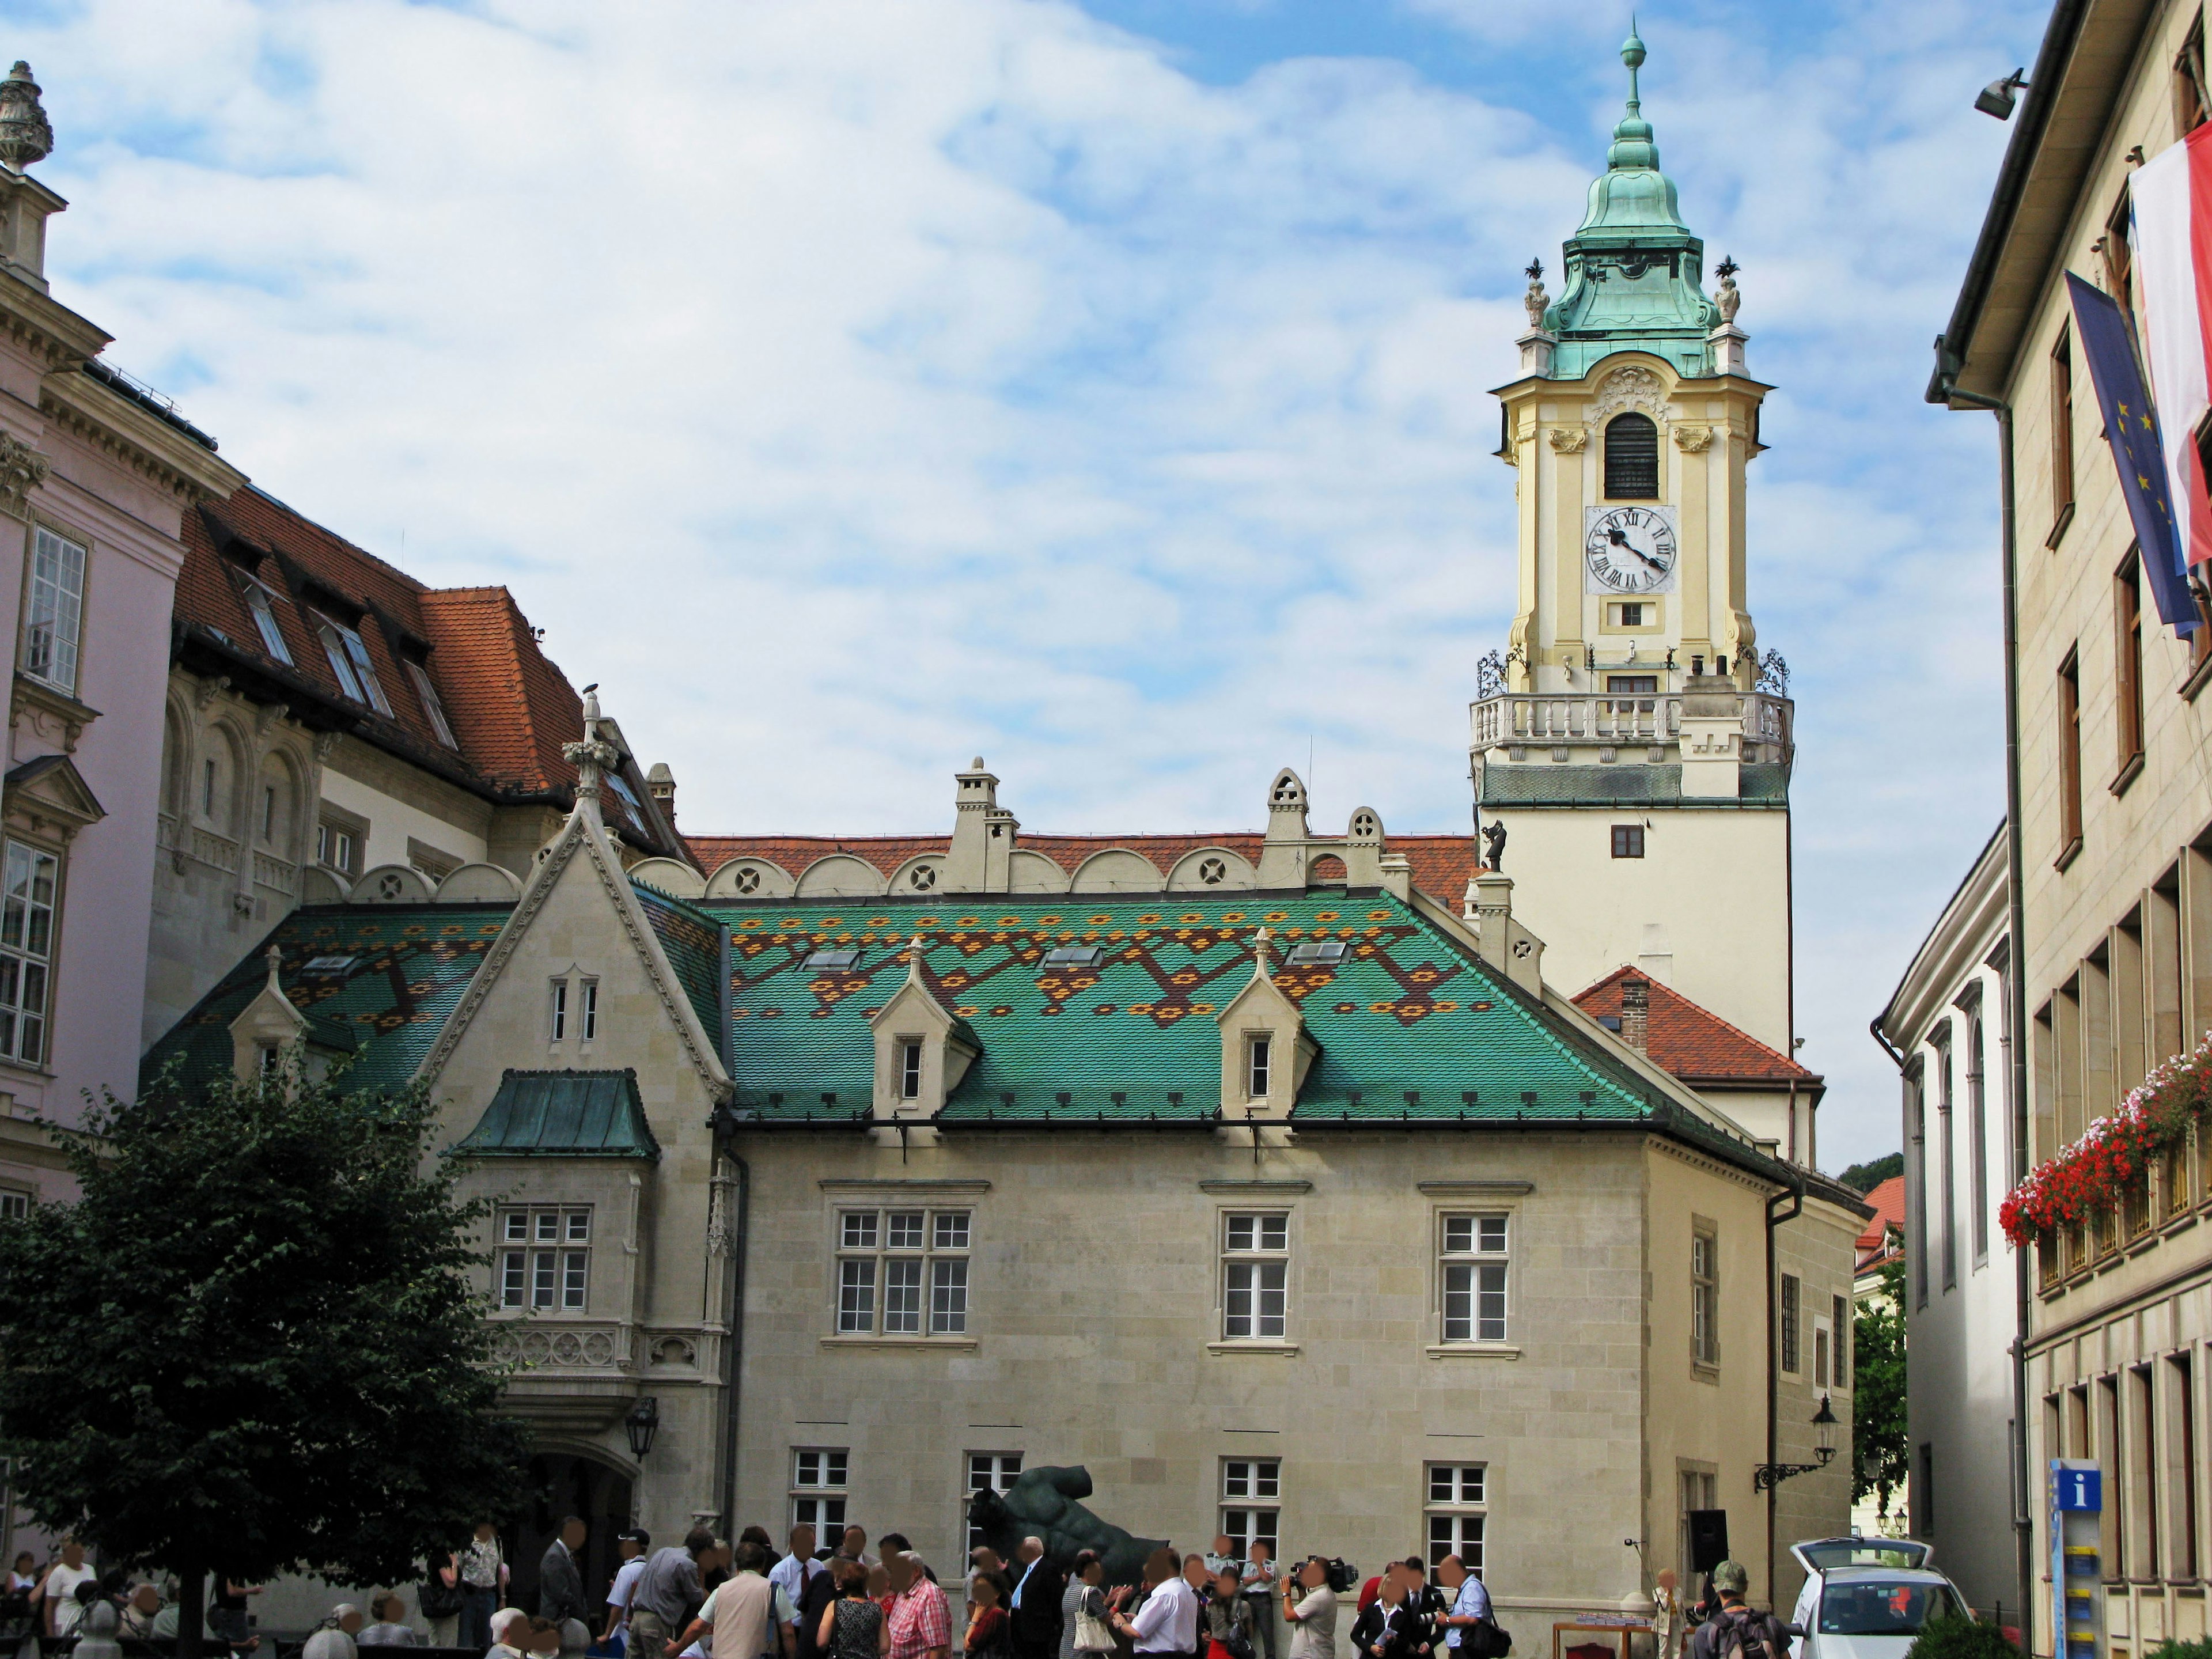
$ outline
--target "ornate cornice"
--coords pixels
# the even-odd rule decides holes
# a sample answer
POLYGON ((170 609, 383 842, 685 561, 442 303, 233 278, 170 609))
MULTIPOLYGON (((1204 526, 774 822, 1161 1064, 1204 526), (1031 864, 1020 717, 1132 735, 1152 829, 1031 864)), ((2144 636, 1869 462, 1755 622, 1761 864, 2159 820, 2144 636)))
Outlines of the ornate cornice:
POLYGON ((16 518, 28 518, 30 494, 46 481, 52 463, 45 456, 5 431, 0 431, 0 512, 16 518))
POLYGON ((225 499, 245 483, 245 476, 198 443, 142 411, 83 374, 51 374, 40 387, 40 409, 53 425, 190 504, 209 499, 225 499))

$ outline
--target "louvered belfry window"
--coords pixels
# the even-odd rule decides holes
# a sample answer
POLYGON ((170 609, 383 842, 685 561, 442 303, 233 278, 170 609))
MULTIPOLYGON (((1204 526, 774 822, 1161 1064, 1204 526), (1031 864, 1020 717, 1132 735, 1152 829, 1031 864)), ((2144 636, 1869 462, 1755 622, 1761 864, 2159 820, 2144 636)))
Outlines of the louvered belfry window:
POLYGON ((1658 434, 1655 422, 1644 415, 1631 412, 1619 416, 1607 426, 1605 439, 1605 492, 1607 498, 1619 500, 1656 499, 1659 493, 1658 466, 1658 434))

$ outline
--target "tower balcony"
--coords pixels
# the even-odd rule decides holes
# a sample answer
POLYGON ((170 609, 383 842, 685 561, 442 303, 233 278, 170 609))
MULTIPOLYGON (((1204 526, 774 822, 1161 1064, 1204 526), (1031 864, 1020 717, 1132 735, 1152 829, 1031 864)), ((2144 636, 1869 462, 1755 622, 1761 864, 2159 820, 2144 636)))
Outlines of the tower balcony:
POLYGON ((1593 804, 1705 798, 1771 799, 1785 790, 1794 749, 1794 705, 1789 698, 1765 692, 1743 693, 1729 682, 1705 678, 1666 694, 1499 692, 1471 705, 1472 747, 1480 797, 1485 805, 1593 804))

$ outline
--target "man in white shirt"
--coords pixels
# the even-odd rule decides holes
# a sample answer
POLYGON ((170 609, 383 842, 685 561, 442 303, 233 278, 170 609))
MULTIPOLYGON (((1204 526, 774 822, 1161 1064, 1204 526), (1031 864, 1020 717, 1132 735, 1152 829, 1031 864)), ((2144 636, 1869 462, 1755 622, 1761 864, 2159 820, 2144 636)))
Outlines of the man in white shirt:
POLYGON ((1131 1638, 1136 1654, 1188 1655, 1197 1652, 1199 1608, 1196 1598, 1179 1572, 1177 1560, 1172 1552, 1164 1548, 1154 1552, 1146 1562, 1144 1575, 1146 1595, 1133 1620, 1116 1613, 1113 1617, 1115 1627, 1131 1638))
POLYGON ((1336 1594, 1328 1584, 1327 1569, 1319 1557, 1310 1558, 1294 1577, 1284 1585, 1283 1616, 1294 1626, 1290 1648, 1290 1659, 1335 1659, 1338 1603, 1336 1594))
POLYGON ((629 1610, 636 1584, 644 1570, 650 1537, 643 1529, 632 1528, 618 1534, 619 1566, 607 1596, 608 1619, 601 1640, 603 1644, 619 1642, 618 1650, 626 1650, 629 1610))
POLYGON ((95 1579, 95 1572, 86 1564, 83 1543, 71 1536, 62 1541, 60 1559, 54 1563, 30 1599, 42 1606, 42 1616, 47 1632, 56 1638, 78 1635, 84 1608, 75 1595, 79 1584, 95 1579))
POLYGON ((816 1576, 827 1571, 827 1567, 813 1558, 817 1539, 812 1525, 802 1523, 793 1527, 788 1535, 789 1553, 775 1565, 768 1576, 793 1610, 788 1618, 801 1651, 808 1650, 809 1644, 797 1636, 799 1608, 805 1604, 806 1587, 816 1576))

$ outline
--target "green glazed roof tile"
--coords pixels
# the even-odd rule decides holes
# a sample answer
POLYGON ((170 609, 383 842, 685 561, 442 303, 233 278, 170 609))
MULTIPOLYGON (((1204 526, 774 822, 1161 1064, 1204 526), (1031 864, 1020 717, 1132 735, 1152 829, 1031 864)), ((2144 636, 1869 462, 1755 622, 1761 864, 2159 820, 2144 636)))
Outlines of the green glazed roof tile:
POLYGON ((283 952, 278 980, 287 996, 310 1022, 309 1043, 352 1054, 349 1081, 356 1088, 397 1089, 411 1079, 502 928, 512 907, 507 903, 338 906, 305 907, 286 918, 149 1050, 141 1061, 141 1087, 147 1088, 173 1060, 180 1063, 180 1081, 188 1087, 229 1074, 234 1061, 230 1024, 267 982, 266 949, 273 943, 283 952))
POLYGON ((723 1040, 723 1013, 717 987, 723 973, 721 924, 692 906, 643 882, 631 883, 700 1022, 719 1052, 723 1040))
POLYGON ((661 1152, 646 1119, 632 1069, 617 1071, 508 1071, 474 1128, 451 1149, 457 1154, 476 1157, 514 1156, 623 1157, 657 1160, 661 1152))
POLYGON ((738 1109, 769 1121, 851 1121, 867 1114, 872 1086, 872 1016, 904 982, 906 940, 924 937, 923 981, 943 1006, 971 1029, 981 1053, 945 1106, 946 1123, 1067 1118, 1128 1122, 1212 1121, 1221 1095, 1218 1013, 1251 980, 1254 934, 1264 925, 1276 935, 1276 982, 1296 1003, 1321 1051, 1300 1090, 1298 1120, 1385 1121, 1642 1120, 1651 1108, 1644 1082, 1493 974, 1451 936, 1387 893, 1192 895, 956 896, 942 905, 881 900, 703 905, 731 928, 731 1012, 738 1109), (1339 964, 1289 964, 1290 951, 1308 939, 1347 945, 1339 964), (1043 968, 1054 945, 1102 945, 1097 967, 1043 968), (859 951, 852 968, 808 971, 805 958, 825 947, 859 951))

